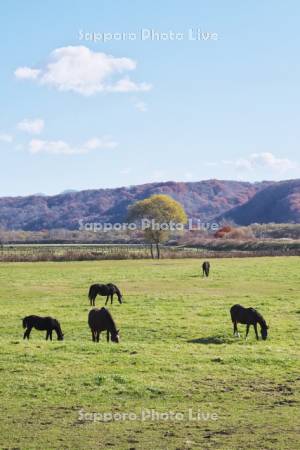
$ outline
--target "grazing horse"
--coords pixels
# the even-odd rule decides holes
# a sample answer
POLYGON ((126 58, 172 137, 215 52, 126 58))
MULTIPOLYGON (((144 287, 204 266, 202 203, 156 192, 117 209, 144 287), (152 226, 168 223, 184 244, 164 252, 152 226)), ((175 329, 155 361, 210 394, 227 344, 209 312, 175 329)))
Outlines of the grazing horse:
POLYGON ((237 327, 237 323, 245 324, 247 325, 245 338, 247 338, 250 326, 253 325, 255 332, 257 341, 259 339, 257 329, 257 323, 259 323, 261 328, 261 335, 263 340, 267 340, 268 331, 267 333, 268 327, 265 320, 260 313, 253 308, 246 308, 238 304, 237 305, 232 306, 230 310, 231 317, 234 327, 234 335, 240 336, 239 335, 237 327))
POLYGON ((120 291, 117 286, 111 283, 107 283, 109 284, 95 284, 91 285, 89 290, 88 297, 90 301, 90 306, 95 306, 95 300, 97 295, 104 296, 108 297, 106 299, 105 305, 106 305, 110 296, 111 301, 111 305, 113 302, 113 298, 114 294, 116 294, 118 298, 119 303, 122 304, 122 295, 120 291))
POLYGON ((206 262, 203 262, 202 266, 202 270, 203 276, 204 278, 204 274, 207 278, 209 275, 210 267, 210 263, 208 261, 204 261, 206 262))
POLYGON ((47 341, 49 337, 52 342, 52 333, 54 329, 56 333, 58 340, 63 340, 64 336, 61 329, 60 324, 57 320, 51 317, 42 317, 31 315, 26 317, 22 319, 24 329, 27 328, 24 334, 23 339, 29 339, 32 328, 39 330, 47 330, 46 337, 47 341))
POLYGON ((116 325, 110 313, 106 308, 103 307, 100 309, 95 308, 89 311, 88 318, 88 323, 92 333, 92 338, 93 342, 99 342, 100 334, 103 331, 107 330, 107 342, 109 342, 109 337, 110 335, 113 342, 119 343, 119 330, 117 330, 116 325))

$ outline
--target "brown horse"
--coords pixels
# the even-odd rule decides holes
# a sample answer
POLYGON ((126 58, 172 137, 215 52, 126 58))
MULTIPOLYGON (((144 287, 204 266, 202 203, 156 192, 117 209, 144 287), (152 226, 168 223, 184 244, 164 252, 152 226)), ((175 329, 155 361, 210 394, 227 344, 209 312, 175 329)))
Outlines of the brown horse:
POLYGON ((263 340, 267 340, 268 331, 268 327, 265 320, 260 313, 253 308, 246 308, 238 304, 232 306, 230 310, 231 317, 234 327, 234 335, 240 336, 239 335, 237 327, 237 323, 246 324, 247 328, 246 329, 246 338, 247 338, 250 326, 253 325, 255 332, 257 341, 258 339, 257 323, 259 323, 261 328, 261 335, 263 340))
POLYGON ((57 320, 51 317, 41 317, 33 315, 25 317, 22 321, 24 330, 26 328, 23 339, 29 339, 32 328, 39 330, 47 330, 46 337, 47 341, 49 337, 52 341, 52 334, 53 330, 56 332, 58 340, 63 340, 64 336, 61 329, 60 324, 57 320))
POLYGON ((208 261, 204 261, 206 262, 203 262, 202 267, 202 274, 204 278, 204 274, 207 278, 209 275, 210 267, 210 263, 208 261))
POLYGON ((88 297, 90 301, 90 306, 95 306, 95 300, 97 296, 98 295, 102 296, 106 296, 106 300, 105 305, 106 305, 110 297, 111 301, 111 305, 113 302, 113 298, 114 294, 116 294, 118 298, 119 303, 122 304, 122 295, 120 291, 117 286, 111 283, 107 283, 109 284, 95 284, 91 285, 89 290, 88 297))
POLYGON ((93 342, 99 342, 100 336, 101 331, 107 331, 107 342, 109 342, 109 337, 110 335, 113 342, 119 343, 119 330, 117 330, 115 323, 110 313, 106 308, 102 307, 101 309, 93 308, 95 309, 90 310, 88 317, 88 323, 92 333, 92 338, 93 342))

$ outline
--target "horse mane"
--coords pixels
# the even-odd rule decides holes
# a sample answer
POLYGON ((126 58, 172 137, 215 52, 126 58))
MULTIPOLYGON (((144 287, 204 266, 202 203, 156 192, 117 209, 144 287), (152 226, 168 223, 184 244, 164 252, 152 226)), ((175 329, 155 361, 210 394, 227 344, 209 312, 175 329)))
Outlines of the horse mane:
POLYGON ((115 284, 114 286, 117 293, 121 294, 119 289, 115 284))
POLYGON ((60 322, 56 319, 54 319, 55 325, 56 325, 54 329, 55 329, 58 334, 60 334, 61 337, 63 334, 61 329, 60 322))
POLYGON ((119 299, 121 299, 119 298, 123 296, 122 295, 119 289, 115 284, 114 287, 119 299))
POLYGON ((115 333, 116 331, 117 333, 117 328, 114 320, 110 312, 104 307, 102 307, 100 311, 102 310, 103 312, 105 311, 107 318, 111 323, 112 327, 115 333))
POLYGON ((264 328, 267 328, 267 325, 265 320, 261 314, 255 309, 253 309, 255 312, 256 313, 259 324, 264 328))

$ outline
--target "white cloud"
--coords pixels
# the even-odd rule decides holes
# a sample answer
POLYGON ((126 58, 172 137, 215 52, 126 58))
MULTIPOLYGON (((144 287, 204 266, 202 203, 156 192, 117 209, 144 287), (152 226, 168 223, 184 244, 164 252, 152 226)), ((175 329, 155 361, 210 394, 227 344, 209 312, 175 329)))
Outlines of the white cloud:
POLYGON ((40 70, 27 67, 20 67, 15 70, 14 75, 19 79, 35 79, 39 76, 40 72, 40 70))
POLYGON ((117 142, 116 142, 109 137, 108 136, 101 138, 92 138, 85 142, 84 147, 85 148, 89 150, 93 150, 103 148, 114 148, 117 146, 117 142))
POLYGON ((277 158, 273 153, 269 152, 264 152, 260 153, 253 153, 247 158, 242 158, 235 160, 224 160, 222 164, 234 166, 233 167, 238 170, 251 171, 258 169, 266 169, 279 172, 285 172, 289 170, 297 168, 297 163, 290 160, 286 158, 277 158))
POLYGON ((148 91, 151 89, 151 85, 147 83, 138 83, 138 84, 132 81, 127 77, 122 79, 118 81, 113 85, 107 86, 107 91, 114 92, 135 92, 148 91))
POLYGON ((61 154, 67 155, 82 154, 86 154, 93 150, 104 149, 110 149, 115 148, 118 144, 109 137, 104 137, 102 138, 93 138, 87 141, 80 146, 74 146, 62 140, 52 141, 41 140, 39 139, 34 139, 29 142, 29 149, 30 153, 34 154, 43 153, 54 154, 58 155, 61 154))
POLYGON ((5 133, 0 133, 0 142, 11 143, 13 140, 13 136, 10 135, 5 133))
POLYGON ((148 110, 147 104, 145 102, 141 101, 136 101, 134 105, 136 109, 137 109, 141 112, 147 112, 148 110))
POLYGON ((269 152, 266 152, 262 153, 255 153, 251 155, 251 157, 250 161, 252 164, 252 168, 259 167, 265 167, 270 168, 275 170, 284 171, 296 168, 296 163, 286 158, 278 158, 273 154, 269 152))
POLYGON ((84 46, 69 46, 56 49, 50 54, 49 62, 44 68, 38 69, 32 69, 28 67, 24 67, 18 68, 15 72, 16 77, 36 79, 40 84, 52 86, 56 88, 60 91, 72 91, 87 96, 92 95, 98 92, 130 92, 147 91, 151 89, 151 85, 147 83, 136 83, 127 77, 116 80, 114 78, 122 73, 136 69, 136 62, 130 58, 122 57, 120 58, 100 52, 95 52, 84 46))
POLYGON ((44 120, 42 119, 23 119, 22 121, 17 124, 17 128, 22 131, 26 132, 30 134, 40 134, 44 128, 44 120))

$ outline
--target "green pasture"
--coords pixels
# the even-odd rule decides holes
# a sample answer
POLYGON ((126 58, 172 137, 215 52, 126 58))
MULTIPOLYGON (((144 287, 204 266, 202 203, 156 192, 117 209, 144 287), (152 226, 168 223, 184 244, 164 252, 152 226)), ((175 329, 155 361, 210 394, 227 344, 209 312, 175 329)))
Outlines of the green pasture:
MULTIPOLYGON (((98 261, 82 262, 0 263, 0 372, 1 378, 0 447, 12 449, 152 449, 222 449, 226 450, 259 449, 299 449, 300 367, 299 363, 300 265, 298 257, 213 259, 210 278, 205 279, 200 276, 200 259, 98 261), (88 286, 95 282, 115 282, 124 294, 124 305, 119 305, 116 300, 109 308, 121 333, 121 344, 107 343, 104 334, 100 343, 93 343, 87 321, 89 306, 87 298, 88 286), (253 328, 246 342, 244 326, 239 325, 240 338, 233 337, 229 309, 235 303, 255 307, 262 313, 270 327, 268 341, 256 341, 253 328), (29 341, 23 341, 22 317, 32 314, 53 316, 59 320, 65 336, 65 341, 44 341, 45 333, 33 330, 29 341)), ((104 305, 104 299, 97 297, 97 306, 104 305)))

